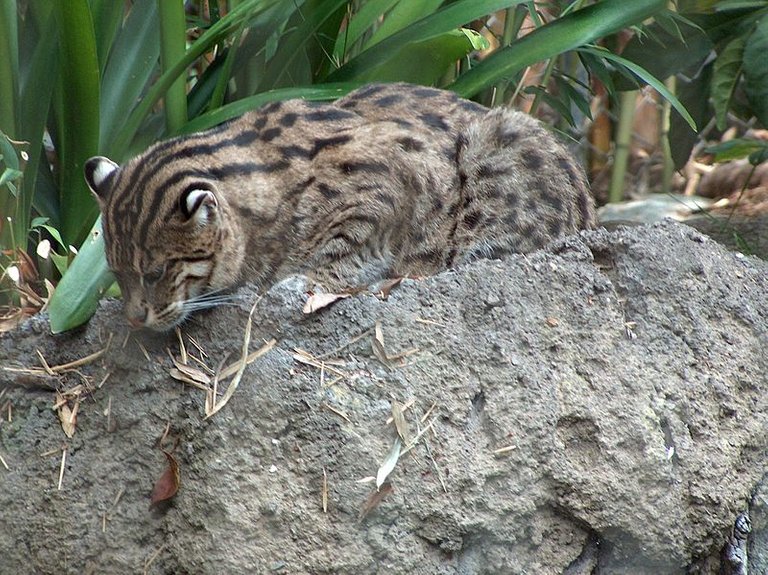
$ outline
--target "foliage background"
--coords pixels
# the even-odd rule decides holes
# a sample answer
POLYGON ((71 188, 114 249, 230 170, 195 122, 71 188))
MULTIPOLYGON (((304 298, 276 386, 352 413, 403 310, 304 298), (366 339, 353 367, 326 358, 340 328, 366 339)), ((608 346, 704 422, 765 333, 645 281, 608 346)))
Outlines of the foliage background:
POLYGON ((97 219, 98 211, 81 175, 86 158, 101 153, 121 162, 158 139, 204 129, 270 101, 292 97, 332 100, 366 82, 401 80, 444 87, 488 105, 521 105, 535 113, 545 104, 560 115, 563 130, 590 121, 595 94, 606 94, 619 110, 619 94, 649 83, 678 111, 670 116, 670 162, 684 164, 702 126, 713 116, 721 130, 730 112, 768 124, 768 8, 762 0, 681 0, 674 6, 663 0, 563 0, 544 2, 513 0, 265 0, 194 1, 166 0, 0 0, 0 301, 6 317, 16 320, 44 305, 59 277, 63 276, 48 304, 54 333, 87 321, 101 295, 113 282, 105 263, 97 219))

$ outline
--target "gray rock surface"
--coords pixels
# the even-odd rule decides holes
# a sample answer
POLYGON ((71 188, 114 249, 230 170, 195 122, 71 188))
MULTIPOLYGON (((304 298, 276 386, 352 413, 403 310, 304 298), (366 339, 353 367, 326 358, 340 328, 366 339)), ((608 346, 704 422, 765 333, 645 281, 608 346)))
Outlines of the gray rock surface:
MULTIPOLYGON (((168 349, 179 356, 176 336, 127 336, 118 302, 105 302, 85 330, 56 337, 48 335, 44 316, 32 319, 16 332, 0 337, 0 367, 36 366, 38 349, 52 366, 101 350, 113 333, 110 352, 98 360, 52 378, 0 370, 0 453, 9 468, 0 467, 0 573, 312 573, 469 574, 492 573, 647 574, 718 573, 722 550, 738 514, 752 507, 751 562, 765 566, 765 483, 768 454, 768 263, 729 252, 687 226, 666 223, 612 232, 596 231, 562 241, 541 253, 480 262, 430 278, 404 281, 385 301, 368 294, 346 299, 312 315, 302 314, 306 283, 294 277, 276 286, 257 304, 251 350, 276 337, 276 347, 250 365, 230 402, 212 418, 204 419, 204 392, 171 379, 168 349), (397 436, 389 419, 393 402, 410 405, 403 415, 412 437, 429 427, 389 475, 392 491, 360 518, 375 484, 359 480, 376 475, 397 436), (168 464, 156 444, 168 425, 181 485, 173 500, 150 507, 150 492, 168 464), (87 382, 93 391, 79 403, 75 436, 66 438, 55 411, 51 385, 67 388, 87 382), (379 321, 388 362, 372 351, 373 327, 379 321), (296 360, 296 348, 327 361, 322 369, 296 360), (68 454, 58 490, 63 446, 68 454), (327 487, 327 512, 323 511, 324 476, 327 487)), ((197 341, 213 368, 237 359, 254 294, 244 287, 232 305, 199 315, 183 331, 197 341)))

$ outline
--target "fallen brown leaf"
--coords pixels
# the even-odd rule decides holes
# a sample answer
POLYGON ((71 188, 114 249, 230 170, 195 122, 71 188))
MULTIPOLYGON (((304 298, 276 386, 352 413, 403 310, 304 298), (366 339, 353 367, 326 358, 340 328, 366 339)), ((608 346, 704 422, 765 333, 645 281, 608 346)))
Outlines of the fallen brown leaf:
POLYGON ((377 293, 381 299, 386 300, 389 296, 390 292, 401 283, 404 278, 402 276, 397 278, 389 279, 380 284, 379 289, 377 293))
POLYGON ((168 465, 161 476, 155 483, 151 496, 151 507, 161 502, 172 498, 177 492, 180 486, 180 476, 178 463, 170 452, 162 450, 168 461, 168 465))
POLYGON ((70 408, 66 399, 61 394, 57 393, 56 398, 57 412, 63 431, 68 438, 73 438, 75 431, 78 407, 80 402, 76 399, 73 408, 70 408))
POLYGON ((390 368, 392 367, 392 363, 386 351, 384 344, 383 335, 380 323, 376 321, 374 329, 374 337, 371 342, 373 352, 375 356, 385 367, 390 368))
POLYGON ((359 515, 359 520, 361 521, 374 509, 381 503, 386 496, 393 492, 393 488, 390 482, 386 482, 379 487, 379 489, 373 491, 369 496, 363 506, 359 515))
POLYGON ((351 297, 351 294, 342 294, 320 293, 312 294, 307 300, 302 310, 304 314, 310 314, 328 306, 339 300, 351 297))
POLYGON ((396 430, 404 445, 408 445, 410 442, 410 433, 403 411, 403 407, 396 401, 392 401, 392 414, 396 430))
POLYGON ((199 369, 187 364, 183 361, 178 360, 171 355, 171 358, 175 367, 169 371, 170 375, 176 379, 187 382, 187 380, 206 386, 210 384, 212 380, 209 375, 199 369))

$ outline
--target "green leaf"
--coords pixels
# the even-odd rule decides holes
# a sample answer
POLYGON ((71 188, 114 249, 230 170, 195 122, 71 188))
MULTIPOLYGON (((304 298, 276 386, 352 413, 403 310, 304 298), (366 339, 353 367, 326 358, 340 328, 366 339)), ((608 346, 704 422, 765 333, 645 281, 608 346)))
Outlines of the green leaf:
MULTIPOLYGON (((92 15, 96 37, 97 52, 99 60, 99 70, 103 74, 117 34, 123 21, 124 7, 124 3, 111 0, 92 0, 91 5, 92 15)), ((152 19, 150 15, 146 13, 146 19, 151 22, 152 19)), ((140 38, 136 38, 136 43, 141 42, 140 38)))
POLYGON ((472 96, 488 86, 510 77, 532 64, 545 60, 595 41, 617 31, 642 22, 664 8, 666 2, 662 0, 636 0, 630 3, 624 0, 606 0, 572 12, 531 32, 515 41, 507 47, 495 52, 457 79, 449 88, 466 97, 472 96))
MULTIPOLYGON (((575 89, 571 83, 570 79, 558 74, 555 77, 555 81, 558 87, 559 94, 568 102, 572 102, 579 110, 583 115, 591 120, 592 116, 589 100, 581 93, 575 89)), ((582 88, 587 89, 583 85, 582 88)))
POLYGON ((410 44, 421 42, 451 32, 476 19, 507 7, 521 3, 522 0, 459 0, 416 22, 376 44, 373 48, 364 51, 328 76, 328 81, 346 81, 370 77, 369 70, 393 60, 392 53, 407 54, 403 50, 410 44))
POLYGON ((748 99, 755 115, 763 126, 768 126, 768 16, 758 22, 754 30, 747 40, 743 56, 743 66, 745 82, 744 88, 748 99))
POLYGON ((62 278, 49 302, 48 308, 51 330, 55 334, 74 328, 86 322, 94 313, 101 297, 114 281, 114 277, 107 267, 104 251, 103 235, 99 218, 86 241, 62 278))
POLYGON ((551 94, 542 86, 530 86, 523 89, 527 93, 536 94, 554 110, 559 114, 571 125, 575 125, 574 119, 567 99, 568 98, 556 97, 551 94))
POLYGON ((0 0, 0 131, 17 138, 16 114, 15 105, 18 98, 19 61, 18 46, 18 36, 16 6, 16 0, 0 0))
POLYGON ((128 149, 140 126, 154 106, 178 77, 186 72, 187 67, 208 50, 239 28, 243 22, 247 22, 281 2, 281 0, 245 0, 213 25, 189 47, 184 58, 176 63, 171 69, 163 73, 131 112, 112 146, 113 152, 117 157, 122 157, 128 149))
MULTIPOLYGON (((174 64, 184 58, 186 43, 186 20, 184 3, 180 1, 158 0, 159 10, 161 67, 164 72, 171 68, 174 64)), ((164 109, 167 132, 173 132, 180 128, 187 122, 186 78, 181 74, 169 87, 164 97, 164 109)))
MULTIPOLYGON (((646 28, 647 36, 635 35, 621 53, 622 57, 633 62, 646 70, 656 78, 663 80, 674 74, 681 72, 688 72, 693 73, 700 68, 701 64, 710 54, 713 46, 711 41, 701 29, 697 26, 685 21, 675 21, 679 30, 672 32, 668 31, 662 24, 654 23, 646 28)), ((617 86, 619 90, 635 89, 618 79, 617 86)))
POLYGON ((19 219, 17 232, 17 237, 24 237, 27 231, 25 226, 31 215, 33 203, 40 213, 48 217, 57 216, 59 201, 58 190, 40 184, 39 174, 46 172, 50 179, 51 173, 44 152, 43 142, 59 66, 57 22, 50 5, 37 3, 33 14, 27 14, 22 29, 22 50, 28 57, 23 64, 20 99, 25 104, 19 107, 20 133, 23 140, 30 143, 26 148, 28 156, 24 170, 25 174, 22 186, 22 197, 17 214, 19 219), (57 207, 56 213, 41 208, 47 201, 57 207))
POLYGON ((765 8, 765 0, 719 0, 714 6, 716 11, 721 12, 738 10, 762 8, 765 8))
POLYGON ((449 32, 418 42, 411 42, 387 53, 385 59, 383 58, 363 71, 359 71, 354 79, 361 82, 388 81, 403 81, 418 84, 430 85, 436 83, 452 65, 473 50, 476 44, 482 45, 481 35, 471 30, 463 29, 449 32))
POLYGON ((579 51, 585 51, 604 58, 625 68, 630 71, 656 90, 662 97, 669 101, 672 106, 685 120, 692 129, 696 130, 696 123, 685 108, 675 96, 667 89, 665 85, 639 66, 602 48, 594 47, 582 47, 579 51))
POLYGON ((298 9, 291 22, 298 22, 296 26, 281 37, 275 54, 269 61, 260 88, 273 89, 311 81, 309 74, 311 67, 308 58, 309 47, 325 25, 327 20, 337 17, 340 10, 346 6, 348 0, 314 0, 311 4, 311 9, 298 9))
POLYGON ((398 3, 386 16, 381 24, 374 32, 369 40, 364 44, 364 49, 368 49, 381 41, 411 24, 431 14, 437 10, 443 2, 443 0, 422 0, 417 2, 405 0, 398 3))
POLYGON ((724 43, 737 36, 747 36, 753 29, 757 21, 768 15, 768 5, 764 4, 762 9, 753 10, 719 11, 715 13, 703 13, 694 11, 686 15, 689 20, 703 29, 715 46, 724 43))
POLYGON ((82 175, 84 161, 98 152, 99 118, 96 112, 99 108, 99 70, 93 25, 88 0, 56 0, 56 13, 60 36, 59 118, 59 150, 61 207, 62 211, 61 232, 67 242, 77 245, 84 239, 99 211, 90 193, 82 175))
POLYGON ((761 149, 754 152, 748 156, 748 160, 751 165, 756 166, 764 162, 768 161, 768 144, 761 149))
POLYGON ((13 170, 18 170, 20 167, 19 159, 16 151, 8 136, 0 130, 0 159, 5 163, 7 167, 13 170))
POLYGON ((334 57, 337 62, 341 62, 345 56, 359 39, 387 13, 400 0, 369 0, 360 7, 359 11, 353 14, 345 30, 338 35, 334 51, 334 57))
POLYGON ((108 59, 101 82, 100 107, 100 152, 121 161, 125 158, 115 153, 114 140, 125 122, 127 112, 133 109, 146 89, 150 78, 156 73, 160 42, 157 26, 157 0, 139 0, 132 5, 131 10, 117 34, 108 59))
MULTIPOLYGON (((713 64, 708 64, 693 78, 678 77, 676 81, 676 95, 694 119, 697 125, 704 126, 712 116, 712 111, 709 98, 713 68, 713 64)), ((668 138, 672 158, 676 169, 682 169, 689 160, 692 149, 699 142, 699 135, 682 118, 679 114, 671 114, 669 119, 670 123, 668 138)))
POLYGON ((187 123, 179 133, 186 134, 197 132, 208 129, 273 101, 280 101, 293 98, 301 98, 314 101, 333 100, 341 97, 361 86, 363 82, 346 82, 348 83, 325 84, 310 87, 284 88, 260 93, 253 96, 241 99, 195 118, 187 123))
POLYGON ((705 152, 714 155, 714 162, 721 162, 740 159, 748 157, 752 154, 767 149, 768 145, 765 141, 742 138, 737 138, 726 142, 705 148, 705 152))
MULTIPOLYGON (((17 180, 23 175, 23 172, 10 168, 6 168, 0 175, 0 186, 8 185, 17 180)), ((10 188, 15 196, 16 194, 15 186, 10 188)))
POLYGON ((471 50, 478 51, 486 50, 490 48, 490 42, 480 33, 470 28, 460 28, 460 32, 464 34, 470 42, 471 50))
POLYGON ((607 64, 600 58, 584 52, 577 52, 578 57, 584 67, 589 73, 590 77, 596 77, 605 88, 606 92, 610 98, 614 99, 617 91, 615 88, 613 78, 607 64))
POLYGON ((744 50, 746 43, 745 39, 740 36, 731 40, 718 55, 714 62, 714 67, 711 91, 713 105, 717 122, 717 127, 720 131, 725 129, 727 117, 733 95, 741 77, 744 50))
POLYGON ((52 226, 44 223, 38 224, 38 226, 35 226, 33 221, 32 228, 37 227, 41 227, 48 231, 48 232, 65 251, 67 250, 67 246, 64 242, 58 230, 52 226))

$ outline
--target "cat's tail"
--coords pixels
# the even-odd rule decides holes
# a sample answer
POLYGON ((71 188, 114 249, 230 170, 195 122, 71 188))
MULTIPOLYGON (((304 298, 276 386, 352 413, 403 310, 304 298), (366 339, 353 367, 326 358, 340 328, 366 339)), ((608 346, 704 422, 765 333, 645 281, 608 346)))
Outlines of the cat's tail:
POLYGON ((493 238, 480 251, 485 255, 508 251, 525 252, 540 248, 556 237, 572 234, 581 229, 594 227, 596 221, 593 200, 583 171, 568 151, 540 122, 524 113, 504 108, 496 108, 468 125, 458 137, 456 155, 461 201, 457 235, 465 234, 471 238, 457 238, 458 242, 480 236, 493 238))

